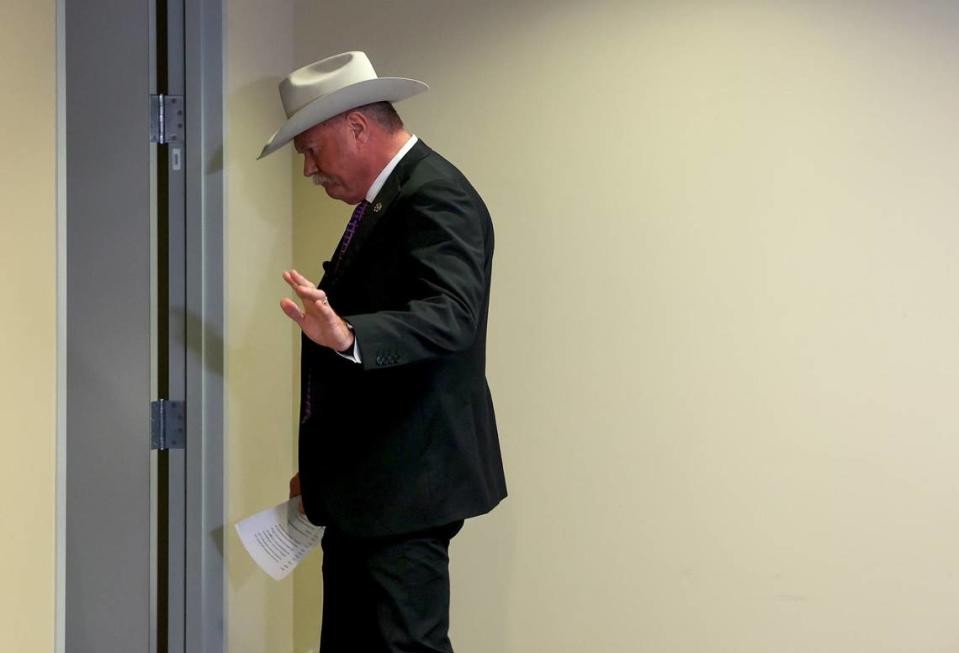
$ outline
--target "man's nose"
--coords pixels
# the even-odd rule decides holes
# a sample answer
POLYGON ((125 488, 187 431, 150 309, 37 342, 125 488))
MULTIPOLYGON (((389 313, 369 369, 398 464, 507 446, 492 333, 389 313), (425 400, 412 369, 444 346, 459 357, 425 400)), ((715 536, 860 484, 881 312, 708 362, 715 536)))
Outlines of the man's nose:
POLYGON ((317 168, 315 164, 310 156, 304 155, 304 165, 303 172, 304 176, 308 177, 312 177, 317 172, 317 168))

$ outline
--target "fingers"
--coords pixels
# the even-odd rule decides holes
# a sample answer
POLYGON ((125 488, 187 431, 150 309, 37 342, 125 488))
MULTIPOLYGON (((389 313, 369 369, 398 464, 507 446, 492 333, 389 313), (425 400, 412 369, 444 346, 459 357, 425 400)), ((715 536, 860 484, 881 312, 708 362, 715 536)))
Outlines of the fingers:
POLYGON ((315 287, 315 284, 299 273, 297 270, 294 269, 290 271, 292 277, 297 283, 301 285, 305 285, 315 287))
POLYGON ((306 336, 319 345, 335 348, 339 351, 352 342, 352 337, 342 320, 330 305, 326 292, 316 287, 307 279, 294 270, 287 270, 282 275, 284 280, 293 290, 302 303, 302 308, 293 299, 283 298, 280 303, 281 308, 286 315, 297 324, 306 336))
MULTIPOLYGON (((325 292, 317 288, 305 277, 295 270, 288 270, 283 273, 283 278, 303 302, 305 309, 310 303, 318 310, 321 316, 328 320, 334 318, 335 314, 329 305, 329 301, 325 292)), ((295 304, 289 300, 285 299, 280 303, 287 315, 299 323, 305 314, 299 311, 295 304)))
POLYGON ((325 304, 329 303, 325 292, 317 288, 304 279, 305 283, 300 283, 296 281, 297 277, 290 275, 286 276, 291 273, 284 273, 284 278, 299 297, 305 302, 321 301, 325 304))
MULTIPOLYGON (((328 299, 325 292, 317 288, 305 277, 295 270, 284 271, 282 275, 285 282, 291 287, 298 297, 303 300, 304 304, 319 302, 318 306, 329 307, 328 299)), ((298 321, 292 311, 291 306, 296 306, 289 300, 284 300, 281 305, 286 313, 293 319, 298 321)), ((300 312, 300 319, 304 315, 300 312)))
POLYGON ((283 298, 280 303, 281 308, 287 316, 299 325, 301 325, 305 317, 305 313, 303 313, 295 302, 287 298, 283 298))
POLYGON ((320 316, 327 320, 332 319, 335 315, 335 313, 329 304, 325 296, 314 301, 313 304, 319 312, 320 316))
POLYGON ((295 291, 300 285, 293 276, 291 271, 285 271, 282 276, 285 282, 295 291))
POLYGON ((302 285, 297 285, 293 287, 295 292, 303 301, 308 301, 327 300, 327 296, 325 292, 314 287, 302 285))
POLYGON ((330 305, 328 297, 324 291, 314 288, 300 285, 295 287, 295 292, 302 300, 304 304, 304 310, 312 313, 317 317, 327 322, 334 321, 337 317, 335 312, 330 305))
POLYGON ((294 269, 284 271, 282 275, 285 282, 295 290, 299 286, 306 286, 311 288, 315 288, 315 284, 294 269))

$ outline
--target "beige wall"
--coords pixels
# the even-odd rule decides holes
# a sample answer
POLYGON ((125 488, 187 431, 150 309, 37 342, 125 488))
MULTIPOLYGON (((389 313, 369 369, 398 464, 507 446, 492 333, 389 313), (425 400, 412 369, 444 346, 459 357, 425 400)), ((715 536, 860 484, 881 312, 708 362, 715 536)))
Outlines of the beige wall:
POLYGON ((227 608, 228 650, 232 653, 290 652, 292 644, 292 580, 276 583, 256 568, 231 527, 237 520, 284 500, 294 460, 290 444, 293 425, 292 399, 293 328, 278 306, 285 287, 279 274, 290 265, 292 249, 289 153, 285 151, 262 161, 255 161, 265 140, 279 124, 282 114, 276 91, 276 81, 291 69, 292 47, 288 45, 292 26, 292 5, 282 2, 262 3, 251 0, 231 0, 225 4, 227 35, 225 98, 226 298, 227 506, 227 547, 228 569, 227 608))
MULTIPOLYGON (((955 3, 841 2, 396 2, 365 0, 349 3, 296 2, 295 64, 348 49, 366 49, 381 74, 413 76, 430 82, 433 91, 399 105, 409 127, 464 169, 491 206, 498 237, 490 331, 489 377, 498 411, 512 497, 491 516, 470 523, 454 544, 454 641, 460 651, 480 653, 856 651, 945 651, 958 649, 959 557, 959 425, 954 396, 959 383, 959 296, 956 292, 959 192, 955 177, 959 147, 959 16, 955 3)), ((348 211, 298 180, 293 209, 296 264, 314 271, 343 228, 348 211)), ((296 579, 296 653, 312 644, 318 621, 318 563, 296 579)))
POLYGON ((0 294, 0 410, 5 455, 0 460, 0 513, 4 522, 0 562, 0 650, 27 653, 53 651, 55 634, 56 312, 56 54, 55 3, 45 0, 35 2, 6 4, 0 10, 0 75, 4 89, 0 110, 0 212, 2 218, 0 294))
MULTIPOLYGON (((312 274, 346 221, 344 208, 297 180, 287 152, 255 164, 253 157, 279 117, 274 82, 294 65, 344 49, 365 48, 383 74, 406 74, 430 81, 433 91, 400 106, 412 129, 463 168, 488 200, 499 230, 488 370, 499 414, 512 497, 490 517, 471 522, 454 546, 454 635, 458 650, 495 653, 546 651, 947 651, 959 646, 959 631, 950 609, 959 599, 959 513, 955 475, 959 422, 950 402, 959 378, 959 307, 955 287, 959 82, 954 74, 959 18, 951 3, 584 3, 426 3, 356 2, 339 9, 234 0, 228 3, 227 67, 228 493, 230 523, 281 496, 292 464, 294 334, 275 305, 283 289, 277 274, 291 257, 312 274)), ((7 93, 0 109, 4 276, 0 281, 0 410, 13 446, 0 474, 1 515, 23 528, 6 532, 0 574, 0 649, 50 652, 54 638, 55 339, 55 5, 33 1, 0 12, 0 63, 7 93)), ((276 584, 255 570, 229 533, 229 651, 303 651, 314 643, 319 611, 317 557, 292 581, 276 584)))

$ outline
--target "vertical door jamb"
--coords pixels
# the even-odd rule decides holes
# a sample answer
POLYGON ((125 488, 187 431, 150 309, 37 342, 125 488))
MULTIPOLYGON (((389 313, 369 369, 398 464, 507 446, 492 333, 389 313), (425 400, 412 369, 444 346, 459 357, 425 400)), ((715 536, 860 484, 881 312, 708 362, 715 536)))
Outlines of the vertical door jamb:
POLYGON ((185 617, 186 653, 225 652, 224 463, 224 397, 223 374, 224 349, 223 204, 223 0, 185 0, 184 30, 187 127, 186 238, 186 397, 188 405, 196 407, 187 414, 186 484, 185 617))
POLYGON ((165 0, 165 86, 163 93, 184 97, 185 140, 167 145, 166 165, 168 252, 168 323, 167 384, 168 398, 186 403, 186 446, 167 453, 168 504, 167 621, 167 653, 204 653, 224 650, 223 439, 223 281, 222 70, 222 0, 165 0))

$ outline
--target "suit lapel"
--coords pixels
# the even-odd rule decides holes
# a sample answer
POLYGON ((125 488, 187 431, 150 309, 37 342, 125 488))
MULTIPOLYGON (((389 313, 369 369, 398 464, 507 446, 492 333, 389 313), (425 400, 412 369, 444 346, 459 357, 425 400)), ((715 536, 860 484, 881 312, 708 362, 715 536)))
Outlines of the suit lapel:
POLYGON ((417 142, 396 166, 373 201, 367 208, 356 230, 344 255, 339 258, 339 245, 330 264, 324 263, 325 275, 319 287, 326 289, 335 286, 339 279, 344 277, 364 245, 368 241, 380 222, 387 219, 391 208, 416 165, 432 151, 419 139, 417 142))

